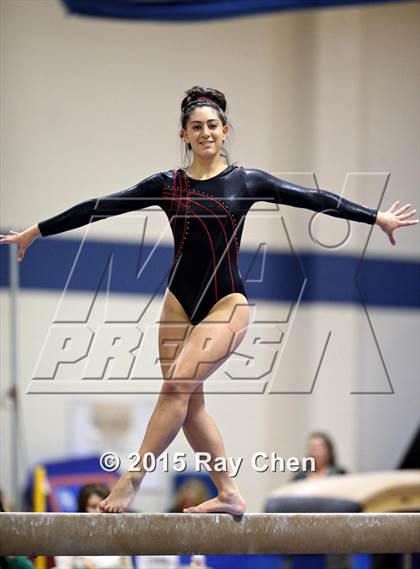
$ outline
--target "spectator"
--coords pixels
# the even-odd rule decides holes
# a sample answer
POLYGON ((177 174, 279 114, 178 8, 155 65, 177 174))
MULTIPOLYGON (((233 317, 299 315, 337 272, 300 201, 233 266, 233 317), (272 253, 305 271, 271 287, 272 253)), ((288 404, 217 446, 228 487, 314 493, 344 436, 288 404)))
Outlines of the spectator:
MULTIPOLYGON (((133 569, 133 563, 131 557, 123 556, 57 556, 55 559, 55 569, 133 569)), ((89 484, 81 487, 78 497, 78 513, 100 513, 99 503, 110 494, 110 490, 105 484, 89 484)))
POLYGON ((209 491, 205 483, 196 478, 191 478, 182 483, 178 490, 174 500, 174 504, 170 511, 172 513, 182 513, 184 509, 193 506, 195 506, 211 498, 209 491))
POLYGON ((308 478, 328 476, 333 475, 346 474, 346 470, 336 464, 336 454, 333 442, 329 435, 323 432, 313 432, 308 436, 306 456, 313 457, 315 461, 315 471, 300 471, 294 476, 293 480, 300 480, 308 478))
MULTIPOLYGON (((315 479, 321 477, 346 474, 346 470, 337 465, 335 448, 332 440, 330 436, 323 432, 313 432, 308 436, 306 456, 315 458, 315 471, 299 471, 292 480, 315 479)), ((351 557, 347 555, 329 555, 325 557, 326 565, 326 569, 350 569, 351 565, 351 557)))

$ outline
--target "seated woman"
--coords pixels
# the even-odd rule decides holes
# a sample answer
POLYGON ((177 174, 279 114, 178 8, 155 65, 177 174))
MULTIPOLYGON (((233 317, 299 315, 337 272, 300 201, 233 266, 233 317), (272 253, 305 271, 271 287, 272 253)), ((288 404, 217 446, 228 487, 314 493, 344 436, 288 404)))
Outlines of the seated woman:
POLYGON ((307 478, 328 476, 342 474, 346 474, 348 471, 336 464, 336 451, 331 437, 325 433, 321 432, 313 432, 308 436, 306 456, 315 458, 315 471, 300 471, 294 476, 293 480, 301 480, 307 478))

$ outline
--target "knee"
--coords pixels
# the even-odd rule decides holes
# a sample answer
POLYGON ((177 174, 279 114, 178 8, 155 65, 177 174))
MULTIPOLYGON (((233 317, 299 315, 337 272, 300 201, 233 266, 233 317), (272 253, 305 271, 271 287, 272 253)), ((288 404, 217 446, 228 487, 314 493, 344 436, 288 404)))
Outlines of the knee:
POLYGON ((193 386, 191 381, 182 381, 171 379, 164 381, 161 393, 164 395, 169 396, 173 399, 174 398, 179 401, 182 402, 186 405, 188 405, 191 394, 196 386, 193 386))
POLYGON ((176 399, 188 405, 189 400, 191 395, 195 390, 197 386, 197 382, 192 378, 187 368, 188 366, 183 365, 175 364, 172 365, 167 379, 164 381, 161 394, 169 396, 173 399, 176 399))

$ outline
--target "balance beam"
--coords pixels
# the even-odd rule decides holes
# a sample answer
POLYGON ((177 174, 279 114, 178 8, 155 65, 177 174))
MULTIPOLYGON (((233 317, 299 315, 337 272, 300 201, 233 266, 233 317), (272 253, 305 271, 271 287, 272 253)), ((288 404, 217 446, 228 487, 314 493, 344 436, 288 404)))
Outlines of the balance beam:
POLYGON ((308 554, 351 553, 407 553, 420 552, 420 514, 415 513, 347 514, 248 514, 238 519, 226 514, 130 514, 0 513, 0 553, 4 555, 155 555, 208 554, 308 554))

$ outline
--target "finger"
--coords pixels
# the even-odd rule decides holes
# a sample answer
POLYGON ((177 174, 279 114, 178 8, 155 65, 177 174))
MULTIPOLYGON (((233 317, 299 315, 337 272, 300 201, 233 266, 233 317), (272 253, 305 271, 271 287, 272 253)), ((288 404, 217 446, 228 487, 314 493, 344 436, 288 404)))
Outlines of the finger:
POLYGON ((17 235, 18 233, 18 232, 11 230, 9 230, 9 232, 17 235))
POLYGON ((395 213, 395 215, 398 215, 402 213, 411 207, 411 204, 405 204, 407 205, 403 206, 393 213, 395 213))
POLYGON ((402 221, 399 222, 399 226, 414 225, 420 222, 419 221, 417 218, 416 220, 402 221))
POLYGON ((397 199, 397 201, 393 203, 391 207, 390 207, 388 211, 391 212, 393 212, 396 207, 397 207, 400 202, 397 199))
POLYGON ((416 210, 412 210, 412 211, 405 214, 401 214, 399 217, 398 215, 399 219, 405 219, 409 217, 410 217, 416 213, 416 210))
POLYGON ((394 246, 396 243, 395 239, 392 232, 389 234, 389 238, 392 245, 394 246))

